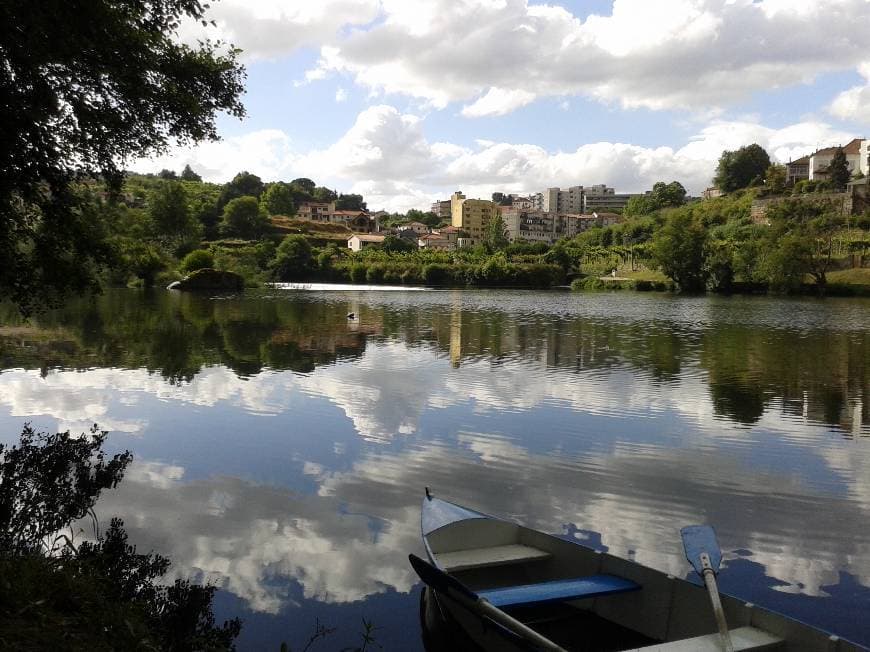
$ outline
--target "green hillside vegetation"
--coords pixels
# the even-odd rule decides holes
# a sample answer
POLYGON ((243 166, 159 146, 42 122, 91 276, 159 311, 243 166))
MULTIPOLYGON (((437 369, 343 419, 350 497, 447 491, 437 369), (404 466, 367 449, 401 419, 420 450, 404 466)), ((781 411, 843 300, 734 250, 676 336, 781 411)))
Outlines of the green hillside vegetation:
MULTIPOLYGON (((101 280, 108 285, 165 285, 207 265, 241 274, 249 286, 267 282, 329 282, 447 286, 553 287, 571 282, 574 289, 610 289, 673 290, 683 292, 756 292, 870 294, 867 277, 861 268, 870 255, 870 213, 847 218, 841 214, 842 198, 828 181, 804 181, 788 186, 784 166, 772 165, 764 150, 755 145, 722 154, 715 180, 730 191, 722 197, 686 203, 686 190, 678 181, 656 183, 649 193, 632 199, 626 207, 622 224, 589 230, 550 246, 540 243, 508 243, 502 223, 493 224, 482 245, 451 251, 417 250, 416 243, 392 236, 355 254, 346 247, 352 231, 343 225, 314 222, 295 217, 297 207, 307 201, 331 201, 350 210, 366 210, 363 196, 336 192, 307 178, 269 183, 244 170, 224 185, 203 182, 188 167, 179 175, 165 169, 156 175, 129 175, 118 195, 107 195, 95 181, 80 190, 90 197, 90 210, 112 253, 101 280), (765 215, 752 220, 752 205, 763 199, 765 215)), ((417 221, 432 227, 441 226, 436 215, 412 209, 409 213, 381 215, 382 228, 417 221)))

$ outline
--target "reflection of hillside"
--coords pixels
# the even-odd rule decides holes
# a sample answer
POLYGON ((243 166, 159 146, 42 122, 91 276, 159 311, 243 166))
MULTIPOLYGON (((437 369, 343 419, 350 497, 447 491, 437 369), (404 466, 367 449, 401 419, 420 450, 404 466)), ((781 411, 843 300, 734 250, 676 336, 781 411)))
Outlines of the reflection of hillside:
POLYGON ((364 350, 366 337, 379 331, 375 323, 350 330, 344 309, 337 305, 310 303, 303 307, 249 298, 219 301, 200 296, 157 293, 108 292, 91 300, 72 301, 62 309, 41 314, 26 326, 12 310, 0 311, 0 364, 2 368, 83 369, 98 367, 143 368, 159 373, 170 382, 189 382, 204 366, 224 365, 242 376, 255 375, 265 368, 309 372, 317 366, 334 363, 338 359, 356 357, 364 350))
POLYGON ((711 396, 717 412, 742 423, 751 424, 758 421, 769 404, 776 402, 785 414, 839 427, 848 432, 858 433, 870 417, 870 338, 867 333, 845 333, 818 331, 809 333, 777 332, 731 326, 706 333, 702 343, 701 363, 707 372, 711 396))
MULTIPOLYGON (((173 382, 189 382, 206 366, 221 365, 248 379, 266 368, 308 373, 342 359, 361 360, 371 341, 399 343, 413 350, 433 349, 442 353, 454 371, 481 360, 498 367, 518 361, 540 371, 545 380, 574 384, 579 396, 587 387, 579 376, 627 372, 658 387, 675 386, 689 375, 702 373, 707 384, 714 413, 742 424, 756 424, 769 409, 860 434, 870 420, 870 335, 857 328, 838 329, 837 322, 823 322, 808 330, 789 330, 790 323, 783 316, 775 323, 753 321, 738 305, 714 317, 737 315, 721 323, 706 313, 714 304, 683 303, 670 317, 636 311, 610 315, 600 308, 591 313, 535 303, 534 295, 519 303, 510 293, 481 295, 458 291, 435 295, 435 302, 424 297, 388 301, 357 293, 327 296, 297 292, 264 297, 253 294, 221 300, 162 292, 147 294, 120 291, 68 304, 64 309, 38 316, 33 326, 24 326, 14 312, 0 312, 0 364, 4 367, 84 369, 98 367, 146 368, 173 382), (499 297, 509 297, 513 304, 501 305, 499 297), (348 321, 348 311, 358 317, 348 321)), ((360 392, 374 382, 361 368, 360 392)), ((772 312, 776 300, 759 306, 772 312)), ((638 305, 635 298, 620 305, 638 305)), ((622 401, 616 387, 613 399, 622 401)))

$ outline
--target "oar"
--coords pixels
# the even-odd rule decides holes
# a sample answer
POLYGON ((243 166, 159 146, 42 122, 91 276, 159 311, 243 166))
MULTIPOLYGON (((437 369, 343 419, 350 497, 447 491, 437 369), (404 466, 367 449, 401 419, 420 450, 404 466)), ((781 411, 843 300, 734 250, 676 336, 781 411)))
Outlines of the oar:
POLYGON ((485 616, 509 630, 524 640, 542 650, 550 652, 566 652, 564 649, 536 632, 479 596, 455 578, 413 554, 409 554, 409 560, 415 571, 426 585, 440 593, 449 597, 479 616, 485 616))
POLYGON ((702 578, 709 594, 722 642, 724 652, 733 652, 733 647, 719 594, 715 577, 721 563, 721 551, 712 527, 708 526, 695 525, 682 528, 681 535, 686 557, 695 570, 702 578))

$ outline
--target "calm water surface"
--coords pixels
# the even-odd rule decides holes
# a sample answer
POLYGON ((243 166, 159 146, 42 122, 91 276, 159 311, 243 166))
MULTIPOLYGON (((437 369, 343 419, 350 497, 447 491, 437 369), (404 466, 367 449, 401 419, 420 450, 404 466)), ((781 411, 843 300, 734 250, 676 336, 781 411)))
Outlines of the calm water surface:
POLYGON ((540 293, 503 291, 360 292, 273 289, 226 298, 117 290, 22 323, 10 309, 0 313, 0 439, 11 443, 27 420, 42 428, 83 431, 93 422, 110 431, 111 449, 131 449, 136 459, 118 490, 105 494, 98 507, 103 519, 121 514, 139 550, 155 549, 173 559, 173 573, 218 583, 217 616, 242 615, 241 649, 277 649, 282 640, 301 648, 316 618, 339 629, 320 649, 335 649, 354 643, 363 617, 375 621, 379 641, 388 650, 419 650, 418 585, 405 556, 420 553, 419 506, 424 485, 446 498, 603 548, 680 576, 688 575, 677 530, 688 523, 714 523, 727 558, 720 580, 724 589, 870 646, 870 302, 861 300, 792 300, 761 298, 679 298, 665 295, 540 293))

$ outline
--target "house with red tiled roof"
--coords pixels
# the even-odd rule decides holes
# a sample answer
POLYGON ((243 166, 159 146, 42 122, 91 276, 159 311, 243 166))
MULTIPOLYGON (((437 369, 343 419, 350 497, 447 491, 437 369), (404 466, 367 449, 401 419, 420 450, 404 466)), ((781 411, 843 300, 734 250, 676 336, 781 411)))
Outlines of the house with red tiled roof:
MULTIPOLYGON (((823 180, 828 178, 828 168, 834 156, 840 147, 828 147, 816 151, 809 158, 808 179, 813 180, 823 180)), ((861 171, 866 175, 867 159, 862 160, 862 156, 867 152, 867 140, 856 138, 842 147, 850 172, 854 174, 861 171)))

